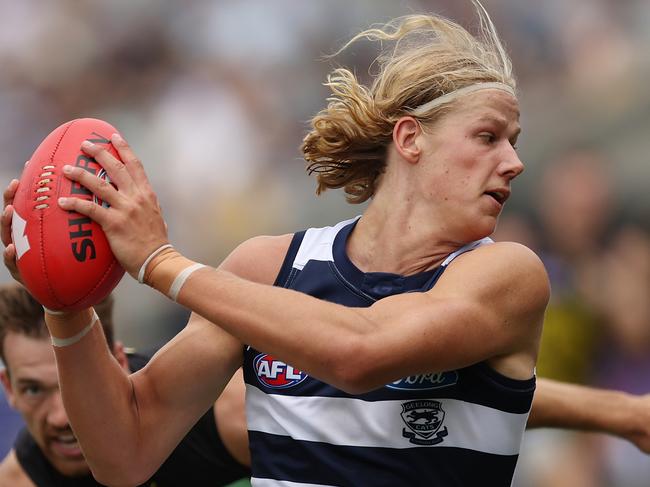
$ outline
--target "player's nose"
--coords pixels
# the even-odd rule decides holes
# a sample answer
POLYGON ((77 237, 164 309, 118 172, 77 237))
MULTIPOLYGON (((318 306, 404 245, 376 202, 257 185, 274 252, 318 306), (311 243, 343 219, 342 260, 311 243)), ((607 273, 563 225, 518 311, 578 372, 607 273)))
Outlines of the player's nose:
POLYGON ((60 393, 57 392, 51 396, 48 406, 49 408, 47 416, 47 420, 50 426, 57 428, 67 428, 69 425, 68 417, 64 407, 62 398, 60 393))
POLYGON ((513 180, 523 172, 525 167, 518 154, 514 148, 510 144, 506 144, 507 148, 498 167, 498 172, 509 180, 513 180))

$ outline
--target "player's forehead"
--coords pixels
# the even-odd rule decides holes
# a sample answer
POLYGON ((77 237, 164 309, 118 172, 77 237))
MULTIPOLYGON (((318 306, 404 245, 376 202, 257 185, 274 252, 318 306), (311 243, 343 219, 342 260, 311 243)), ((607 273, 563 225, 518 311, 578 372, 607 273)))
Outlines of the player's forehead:
POLYGON ((504 91, 495 89, 487 89, 472 93, 458 100, 452 112, 461 117, 468 122, 483 121, 493 121, 517 129, 519 128, 520 109, 517 98, 510 94, 504 91))
POLYGON ((24 380, 34 380, 49 384, 56 383, 57 379, 56 363, 54 354, 51 345, 47 339, 30 337, 17 333, 8 333, 5 339, 4 347, 5 353, 5 365, 9 369, 11 376, 13 382, 24 380))

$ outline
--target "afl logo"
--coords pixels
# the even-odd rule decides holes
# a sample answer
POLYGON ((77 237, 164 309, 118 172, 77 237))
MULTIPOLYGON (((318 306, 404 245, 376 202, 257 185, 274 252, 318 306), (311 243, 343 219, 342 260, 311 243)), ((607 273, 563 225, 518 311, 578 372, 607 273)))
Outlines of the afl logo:
POLYGON ((268 354, 259 354, 253 361, 254 368, 259 382, 264 386, 276 389, 285 389, 296 385, 304 381, 308 375, 279 360, 268 354))

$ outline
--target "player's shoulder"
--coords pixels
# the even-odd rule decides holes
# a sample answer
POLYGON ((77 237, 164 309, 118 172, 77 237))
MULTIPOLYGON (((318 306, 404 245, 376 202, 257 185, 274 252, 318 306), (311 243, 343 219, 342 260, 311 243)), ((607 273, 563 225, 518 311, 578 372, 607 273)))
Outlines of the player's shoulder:
POLYGON ((13 450, 11 450, 7 456, 0 463, 0 487, 36 487, 22 468, 17 459, 13 450))
POLYGON ((530 303, 537 302, 545 306, 550 294, 550 284, 546 270, 540 258, 529 248, 521 244, 513 242, 498 242, 480 246, 473 250, 460 255, 449 267, 443 276, 449 281, 456 283, 464 289, 472 286, 482 290, 489 288, 496 293, 504 292, 511 296, 519 294, 525 294, 530 303))
MULTIPOLYGON (((486 254, 490 256, 489 260, 499 264, 507 262, 511 265, 523 266, 530 270, 537 270, 545 273, 544 265, 538 255, 532 250, 526 246, 517 242, 503 241, 480 246, 475 250, 479 251, 475 254, 476 258, 483 259, 486 254)), ((473 252, 468 252, 468 257, 473 252)))
POLYGON ((528 273, 532 272, 541 277, 546 276, 546 270, 541 260, 533 250, 519 243, 513 242, 495 242, 478 246, 472 251, 463 253, 457 260, 460 264, 462 261, 465 266, 470 266, 486 270, 494 269, 501 273, 506 272, 521 273, 519 272, 528 273))
POLYGON ((276 236, 257 236, 240 243, 221 264, 220 268, 226 270, 246 279, 261 283, 272 284, 279 272, 294 235, 293 233, 276 236))

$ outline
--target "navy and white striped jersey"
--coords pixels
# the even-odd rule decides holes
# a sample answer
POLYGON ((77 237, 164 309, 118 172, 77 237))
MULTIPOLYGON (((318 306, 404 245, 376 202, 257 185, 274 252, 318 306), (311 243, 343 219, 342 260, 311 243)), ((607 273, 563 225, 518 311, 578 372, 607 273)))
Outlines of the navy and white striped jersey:
MULTIPOLYGON (((456 370, 438 371, 404 378, 368 393, 351 395, 309 376, 276 357, 249 347, 245 353, 245 370, 247 414, 252 461, 252 485, 256 487, 277 486, 445 486, 510 486, 535 388, 535 380, 514 380, 503 376, 483 363, 456 370)), ((346 241, 357 219, 342 222, 333 227, 309 230, 295 234, 276 282, 277 286, 293 289, 329 301, 352 307, 366 307, 388 295, 429 290, 455 257, 490 240, 477 241, 452 254, 437 269, 411 276, 382 273, 363 273, 355 267, 345 254, 346 241)))

